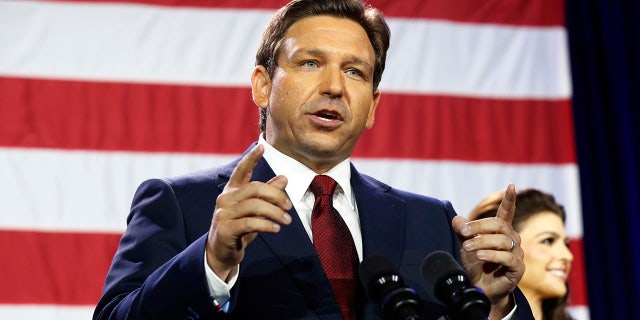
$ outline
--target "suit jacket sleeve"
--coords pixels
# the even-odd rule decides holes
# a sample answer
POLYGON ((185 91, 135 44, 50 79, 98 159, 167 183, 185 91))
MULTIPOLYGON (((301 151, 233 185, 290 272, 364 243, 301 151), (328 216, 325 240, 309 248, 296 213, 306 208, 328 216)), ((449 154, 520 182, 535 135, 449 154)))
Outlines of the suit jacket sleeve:
POLYGON ((205 234, 200 233, 199 239, 190 239, 185 228, 185 218, 172 187, 164 180, 150 180, 143 183, 136 193, 127 222, 127 228, 122 238, 106 279, 102 297, 95 310, 93 319, 179 319, 210 318, 214 316, 214 308, 209 295, 203 265, 207 225, 203 227, 205 234))

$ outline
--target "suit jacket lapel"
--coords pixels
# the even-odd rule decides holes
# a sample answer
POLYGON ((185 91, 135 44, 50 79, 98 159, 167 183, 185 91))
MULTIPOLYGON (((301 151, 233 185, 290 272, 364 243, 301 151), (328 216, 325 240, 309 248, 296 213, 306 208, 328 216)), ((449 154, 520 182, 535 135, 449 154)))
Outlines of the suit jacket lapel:
MULTIPOLYGON (((269 234, 263 233, 259 235, 273 250, 274 254, 282 261, 283 265, 287 266, 300 257, 306 257, 313 256, 318 263, 320 276, 324 275, 316 253, 311 241, 303 226, 298 214, 294 208, 289 211, 293 221, 290 225, 282 227, 280 232, 276 234, 269 234)), ((252 180, 267 181, 275 176, 275 175, 264 159, 261 159, 257 165, 253 175, 252 180)))
MULTIPOLYGON (((306 258, 311 257, 315 258, 313 269, 308 270, 313 274, 306 276, 313 276, 315 279, 324 277, 324 273, 312 243, 295 209, 288 211, 292 218, 292 224, 282 227, 280 232, 276 234, 270 234, 262 233, 258 235, 272 250, 273 254, 281 261, 284 266, 288 266, 295 265, 295 260, 299 260, 302 256, 306 258)), ((261 158, 254 169, 251 181, 261 181, 265 182, 275 177, 275 174, 264 158, 261 158)), ((221 177, 224 182, 219 184, 220 192, 224 188, 229 179, 231 173, 237 164, 239 159, 229 165, 221 177)), ((243 155, 247 153, 255 144, 255 142, 243 155)), ((297 273, 297 269, 292 271, 297 273)))
MULTIPOLYGON (((336 314, 340 312, 331 288, 314 247, 296 211, 292 208, 289 212, 292 218, 292 224, 282 227, 279 233, 275 234, 262 233, 257 236, 272 250, 274 255, 286 269, 303 295, 308 299, 311 305, 315 305, 317 315, 321 318, 334 319, 336 314), (309 286, 309 279, 314 279, 318 286, 309 286)), ((263 158, 257 164, 252 177, 252 181, 268 181, 276 175, 263 158)))
MULTIPOLYGON (((279 258, 284 260, 303 256, 316 255, 315 250, 309 238, 295 209, 291 209, 289 212, 292 218, 292 223, 287 226, 283 226, 278 234, 260 234, 259 236, 263 238, 268 245, 273 248, 273 251, 279 258)), ((263 158, 257 164, 252 180, 263 181, 268 181, 276 175, 263 158)), ((285 265, 291 261, 282 261, 285 265)))
POLYGON ((355 170, 352 165, 352 176, 351 181, 358 208, 363 242, 363 258, 373 254, 381 254, 389 258, 396 266, 400 265, 405 234, 406 206, 405 202, 386 193, 391 188, 386 185, 378 183, 374 184, 367 180, 355 170))

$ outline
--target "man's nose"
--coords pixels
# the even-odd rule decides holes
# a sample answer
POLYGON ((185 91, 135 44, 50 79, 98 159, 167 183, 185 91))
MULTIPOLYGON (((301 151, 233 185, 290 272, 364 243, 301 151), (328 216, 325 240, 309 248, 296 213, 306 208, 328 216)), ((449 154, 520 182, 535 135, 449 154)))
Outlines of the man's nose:
POLYGON ((341 69, 335 66, 331 66, 324 69, 322 73, 321 86, 320 88, 321 94, 330 97, 339 97, 343 95, 344 91, 344 75, 341 69))

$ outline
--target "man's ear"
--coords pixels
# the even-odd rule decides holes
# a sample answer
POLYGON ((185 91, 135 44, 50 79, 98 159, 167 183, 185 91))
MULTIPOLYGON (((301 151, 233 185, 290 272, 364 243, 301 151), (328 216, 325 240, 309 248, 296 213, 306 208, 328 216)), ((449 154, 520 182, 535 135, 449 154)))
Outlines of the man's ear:
POLYGON ((381 94, 379 90, 376 90, 373 94, 373 98, 370 107, 367 119, 366 126, 367 129, 371 129, 373 126, 375 118, 375 113, 379 103, 381 94))
POLYGON ((265 67, 261 65, 255 66, 255 68, 251 76, 252 94, 253 100, 256 105, 261 108, 266 108, 269 104, 269 100, 271 89, 271 80, 269 76, 265 67))

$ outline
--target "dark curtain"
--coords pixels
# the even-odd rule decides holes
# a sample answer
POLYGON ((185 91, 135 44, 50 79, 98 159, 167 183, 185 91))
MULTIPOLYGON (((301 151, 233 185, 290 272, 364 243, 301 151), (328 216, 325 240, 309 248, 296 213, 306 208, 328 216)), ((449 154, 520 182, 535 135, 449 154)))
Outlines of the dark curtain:
POLYGON ((566 13, 573 83, 573 108, 577 143, 578 163, 580 172, 585 254, 589 303, 592 319, 640 319, 640 198, 640 155, 640 0, 567 0, 566 13))

